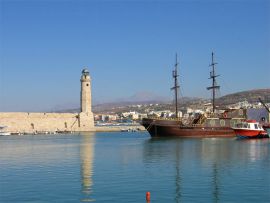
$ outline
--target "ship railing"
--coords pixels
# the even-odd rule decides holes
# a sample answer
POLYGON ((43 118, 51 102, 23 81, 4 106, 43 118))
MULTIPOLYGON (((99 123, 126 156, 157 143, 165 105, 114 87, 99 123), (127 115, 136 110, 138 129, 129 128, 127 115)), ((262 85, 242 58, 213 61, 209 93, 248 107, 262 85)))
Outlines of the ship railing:
POLYGON ((203 125, 201 124, 193 124, 190 126, 195 127, 203 127, 203 125))
POLYGON ((148 116, 147 118, 151 119, 160 120, 169 120, 176 121, 180 121, 183 119, 181 118, 168 118, 160 117, 148 116))
POLYGON ((217 113, 207 113, 206 117, 207 116, 209 118, 219 118, 226 119, 226 118, 228 119, 238 117, 245 118, 247 117, 246 113, 242 110, 241 112, 239 111, 232 111, 224 110, 224 112, 222 113, 218 112, 220 113, 215 112, 217 113))

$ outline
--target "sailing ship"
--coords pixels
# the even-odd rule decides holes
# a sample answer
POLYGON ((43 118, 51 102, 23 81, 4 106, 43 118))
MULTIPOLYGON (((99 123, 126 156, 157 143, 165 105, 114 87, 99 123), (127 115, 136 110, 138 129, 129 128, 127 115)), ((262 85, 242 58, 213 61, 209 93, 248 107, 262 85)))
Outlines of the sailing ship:
POLYGON ((212 51, 212 63, 209 65, 212 67, 212 71, 210 73, 210 78, 208 78, 212 80, 212 85, 206 89, 212 90, 212 102, 213 108, 211 114, 201 114, 191 120, 187 123, 184 119, 179 118, 178 113, 178 90, 180 87, 178 83, 178 65, 177 54, 176 57, 175 69, 173 70, 174 86, 170 89, 174 90, 175 100, 175 119, 153 118, 143 118, 141 123, 146 129, 152 137, 170 137, 174 136, 181 137, 234 137, 235 133, 232 127, 235 124, 241 122, 246 119, 246 111, 243 109, 230 110, 226 110, 221 114, 216 112, 216 107, 215 100, 216 90, 221 87, 217 85, 216 78, 220 75, 216 75, 215 70, 215 65, 218 64, 214 62, 214 54, 212 51))

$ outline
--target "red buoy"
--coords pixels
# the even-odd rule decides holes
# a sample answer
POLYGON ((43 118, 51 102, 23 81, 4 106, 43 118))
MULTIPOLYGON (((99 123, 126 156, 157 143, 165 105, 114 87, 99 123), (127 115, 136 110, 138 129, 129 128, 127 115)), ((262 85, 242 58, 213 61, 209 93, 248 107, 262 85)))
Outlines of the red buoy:
POLYGON ((146 192, 146 201, 149 202, 150 202, 150 192, 146 192))

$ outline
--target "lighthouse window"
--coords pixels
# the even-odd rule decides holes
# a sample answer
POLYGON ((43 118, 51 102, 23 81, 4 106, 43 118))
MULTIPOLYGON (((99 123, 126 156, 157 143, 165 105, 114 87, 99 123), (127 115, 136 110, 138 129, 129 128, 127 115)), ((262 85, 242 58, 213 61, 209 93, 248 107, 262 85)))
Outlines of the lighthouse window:
POLYGON ((89 84, 86 84, 86 86, 89 86, 89 84))

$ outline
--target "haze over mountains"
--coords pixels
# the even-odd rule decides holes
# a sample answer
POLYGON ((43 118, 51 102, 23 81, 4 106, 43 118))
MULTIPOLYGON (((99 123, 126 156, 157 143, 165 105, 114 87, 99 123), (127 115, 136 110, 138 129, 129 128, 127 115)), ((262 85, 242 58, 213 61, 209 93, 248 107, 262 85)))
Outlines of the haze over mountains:
MULTIPOLYGON (((149 92, 139 92, 129 97, 117 99, 117 100, 110 102, 99 103, 93 104, 93 112, 99 112, 105 109, 112 109, 118 107, 130 105, 158 103, 163 104, 168 104, 172 103, 173 97, 170 98, 162 96, 149 92)), ((270 103, 270 88, 265 89, 259 89, 239 92, 231 94, 226 95, 216 99, 217 104, 221 106, 224 105, 232 104, 243 101, 247 101, 251 103, 258 102, 258 98, 260 98, 266 103, 270 103)), ((204 102, 211 102, 211 99, 188 97, 180 97, 179 102, 183 106, 187 106, 192 103, 193 104, 204 102)), ((56 112, 78 112, 80 108, 59 108, 56 112)))
MULTIPOLYGON (((123 106, 141 104, 149 104, 153 103, 153 104, 157 103, 161 104, 172 103, 173 98, 169 98, 156 95, 152 93, 146 92, 141 92, 143 93, 138 93, 130 97, 113 102, 100 104, 97 104, 93 106, 93 111, 96 112, 103 111, 101 110, 108 109, 123 106)), ((217 99, 217 103, 221 106, 231 104, 237 103, 238 102, 247 101, 251 103, 256 102, 258 102, 258 98, 260 98, 266 103, 270 103, 270 88, 268 89, 261 89, 245 91, 235 93, 226 95, 221 97, 217 99)), ((193 105, 197 103, 206 102, 210 102, 210 99, 190 97, 181 97, 183 98, 179 98, 179 104, 180 102, 183 106, 187 106, 192 103, 193 105)))
POLYGON ((142 91, 144 92, 138 92, 133 95, 132 95, 128 97, 124 97, 109 101, 101 102, 103 101, 93 101, 93 105, 98 105, 108 103, 112 103, 135 102, 135 103, 140 102, 148 102, 152 101, 167 102, 171 100, 172 99, 164 96, 162 96, 158 95, 152 92, 142 91))

